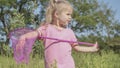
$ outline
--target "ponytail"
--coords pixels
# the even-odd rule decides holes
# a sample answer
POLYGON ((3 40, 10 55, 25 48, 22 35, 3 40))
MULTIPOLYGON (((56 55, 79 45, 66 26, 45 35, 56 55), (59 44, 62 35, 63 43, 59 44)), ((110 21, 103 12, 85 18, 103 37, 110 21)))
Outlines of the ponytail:
POLYGON ((50 0, 49 4, 46 10, 46 21, 45 19, 46 23, 51 23, 52 21, 53 16, 52 18, 53 14, 53 13, 55 10, 54 5, 55 7, 55 0, 50 0))

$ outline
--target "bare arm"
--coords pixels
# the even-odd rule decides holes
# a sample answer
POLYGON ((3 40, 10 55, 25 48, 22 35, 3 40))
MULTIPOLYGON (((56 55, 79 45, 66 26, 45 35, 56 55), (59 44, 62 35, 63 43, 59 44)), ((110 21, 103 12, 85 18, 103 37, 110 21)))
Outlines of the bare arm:
POLYGON ((37 31, 33 31, 28 33, 27 33, 21 36, 20 39, 25 39, 34 38, 38 36, 38 32, 37 31))
POLYGON ((18 49, 23 47, 25 43, 25 40, 30 38, 34 38, 38 37, 38 32, 37 31, 34 31, 27 33, 21 36, 20 37, 18 42, 16 46, 17 51, 18 49))
POLYGON ((98 48, 98 44, 96 43, 95 45, 91 47, 87 47, 83 46, 75 45, 73 47, 76 51, 87 52, 95 52, 99 50, 98 48))

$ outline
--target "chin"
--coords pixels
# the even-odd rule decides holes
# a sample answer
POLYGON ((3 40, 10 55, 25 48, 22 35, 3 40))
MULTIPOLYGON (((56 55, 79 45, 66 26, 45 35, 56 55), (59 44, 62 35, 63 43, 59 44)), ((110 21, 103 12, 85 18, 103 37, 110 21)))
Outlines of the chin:
POLYGON ((65 28, 67 27, 67 24, 65 24, 63 25, 61 26, 65 28))

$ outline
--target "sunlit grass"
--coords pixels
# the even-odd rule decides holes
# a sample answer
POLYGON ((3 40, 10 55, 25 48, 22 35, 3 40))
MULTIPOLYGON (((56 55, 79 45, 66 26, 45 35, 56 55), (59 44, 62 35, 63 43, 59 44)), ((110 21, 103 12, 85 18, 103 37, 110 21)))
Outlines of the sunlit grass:
POLYGON ((75 62, 76 64, 76 68, 120 68, 120 64, 119 66, 120 62, 120 54, 116 54, 112 51, 107 52, 105 51, 101 51, 101 55, 98 53, 80 53, 80 54, 75 52, 73 56, 74 56, 75 62))
MULTIPOLYGON (((99 52, 101 53, 83 53, 79 52, 81 53, 77 52, 73 52, 73 56, 75 61, 76 68, 120 68, 120 54, 117 53, 116 55, 113 51, 107 51, 109 52, 103 51, 99 52)), ((0 56, 0 68, 44 68, 44 60, 43 60, 38 57, 35 58, 31 58, 29 64, 25 65, 27 64, 19 64, 21 65, 16 64, 13 58, 14 57, 10 57, 0 56)))
POLYGON ((6 57, 0 56, 0 68, 44 68, 44 61, 37 58, 34 58, 30 59, 30 60, 29 64, 18 64, 20 65, 16 64, 16 63, 13 58, 14 57, 6 57))

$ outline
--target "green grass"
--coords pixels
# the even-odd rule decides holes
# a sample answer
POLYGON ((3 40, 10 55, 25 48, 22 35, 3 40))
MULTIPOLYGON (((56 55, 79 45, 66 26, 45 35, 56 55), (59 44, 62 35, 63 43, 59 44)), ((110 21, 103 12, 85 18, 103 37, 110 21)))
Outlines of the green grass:
POLYGON ((6 57, 0 56, 0 68, 44 68, 44 61, 37 58, 34 58, 30 59, 30 63, 26 65, 27 64, 19 64, 21 65, 16 64, 16 63, 12 57, 6 57))
MULTIPOLYGON (((76 67, 77 68, 120 68, 120 54, 117 53, 116 55, 113 51, 107 51, 109 52, 103 51, 100 52, 102 53, 83 53, 79 52, 81 53, 77 52, 73 52, 73 56, 75 61, 76 67)), ((6 57, 0 56, 0 68, 44 68, 44 60, 42 60, 38 58, 32 58, 30 59, 30 63, 28 65, 22 64, 19 65, 15 63, 15 62, 13 58, 14 57, 6 57)))
POLYGON ((76 53, 72 52, 75 54, 73 54, 76 65, 76 68, 120 68, 120 54, 116 54, 112 51, 107 52, 105 51, 101 51, 101 56, 100 53, 79 53, 81 54, 74 52, 76 53))

